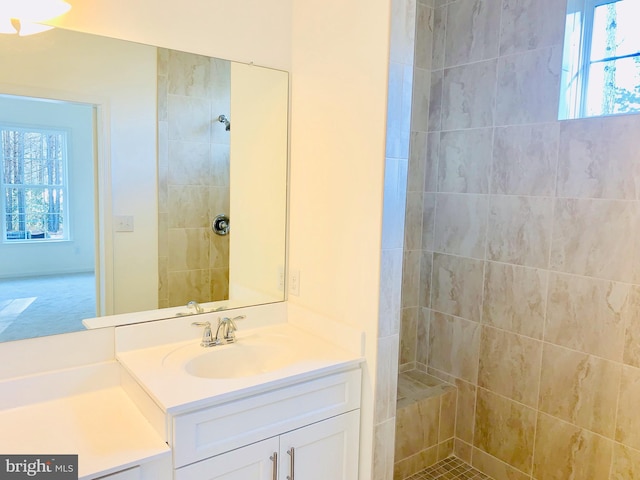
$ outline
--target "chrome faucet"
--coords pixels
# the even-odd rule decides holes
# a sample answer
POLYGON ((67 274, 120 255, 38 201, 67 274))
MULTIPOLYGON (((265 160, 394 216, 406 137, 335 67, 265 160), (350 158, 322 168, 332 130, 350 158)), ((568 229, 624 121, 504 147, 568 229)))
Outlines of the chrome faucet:
POLYGON ((190 325, 204 328, 202 340, 200 346, 207 348, 219 345, 231 344, 236 342, 235 334, 237 327, 235 320, 239 320, 245 318, 245 315, 241 315, 233 318, 225 317, 218 319, 218 324, 214 338, 212 331, 211 324, 209 321, 203 322, 194 322, 190 325))
POLYGON ((190 325, 200 327, 204 327, 202 340, 200 346, 207 348, 207 347, 211 347, 217 345, 216 341, 213 337, 212 332, 211 325, 209 321, 204 322, 194 322, 190 325))
POLYGON ((241 315, 233 318, 225 317, 219 319, 215 337, 215 341, 217 345, 235 343, 236 341, 235 333, 237 330, 237 326, 235 320, 243 319, 247 316, 241 315))
POLYGON ((196 312, 196 313, 201 314, 199 313, 204 313, 204 310, 197 301, 193 300, 187 303, 187 308, 189 309, 194 308, 196 312))

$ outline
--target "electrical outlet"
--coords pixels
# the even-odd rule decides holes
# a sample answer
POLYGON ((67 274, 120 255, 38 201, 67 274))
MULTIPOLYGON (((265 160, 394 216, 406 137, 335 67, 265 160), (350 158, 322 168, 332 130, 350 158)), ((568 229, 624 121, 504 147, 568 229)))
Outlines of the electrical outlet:
POLYGON ((296 269, 295 270, 291 270, 290 274, 289 293, 293 295, 300 296, 300 270, 296 269))
POLYGON ((277 290, 280 291, 284 291, 285 287, 285 274, 284 267, 279 265, 278 270, 278 279, 277 290))

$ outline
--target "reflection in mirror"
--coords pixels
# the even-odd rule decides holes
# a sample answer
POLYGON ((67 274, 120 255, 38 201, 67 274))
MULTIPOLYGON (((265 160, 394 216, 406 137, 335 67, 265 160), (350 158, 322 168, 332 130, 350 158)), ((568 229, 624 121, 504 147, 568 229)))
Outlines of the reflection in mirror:
MULTIPOLYGON (((0 124, 21 132, 24 126, 49 127, 45 121, 24 115, 30 110, 21 103, 84 110, 89 150, 79 154, 73 148, 81 136, 62 124, 50 127, 69 134, 65 185, 22 185, 3 168, 2 191, 4 218, 0 248, 0 341, 155 319, 190 313, 185 304, 194 299, 208 310, 240 307, 283 300, 286 205, 288 78, 286 72, 74 32, 56 29, 34 37, 0 37, 0 96, 0 124), (23 194, 18 191, 27 188, 60 193, 61 204, 51 205, 42 200, 20 213, 23 194), (61 274, 83 277, 83 287, 64 283, 61 292, 34 284, 61 274), (219 213, 230 219, 228 235, 216 235, 211 224, 219 213), (29 210, 51 218, 32 220, 29 210), (45 314, 42 320, 36 313, 38 306, 45 314), (81 163, 84 177, 74 169, 81 163)), ((67 113, 57 113, 56 118, 66 119, 67 113)))
POLYGON ((637 27, 637 20, 640 16, 640 3, 636 0, 567 0, 567 8, 559 114, 559 119, 566 119, 640 112, 640 31, 637 27))

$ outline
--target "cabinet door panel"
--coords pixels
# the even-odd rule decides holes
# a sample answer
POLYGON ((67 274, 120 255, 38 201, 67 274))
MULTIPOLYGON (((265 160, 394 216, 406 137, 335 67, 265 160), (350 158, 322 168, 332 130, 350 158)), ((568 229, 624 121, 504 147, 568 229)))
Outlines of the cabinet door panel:
POLYGON ((293 446, 295 458, 293 463, 294 473, 294 480, 353 480, 358 478, 359 428, 359 409, 336 417, 331 418, 285 434, 280 437, 280 480, 290 480, 291 474, 291 461, 290 450, 293 446))
POLYGON ((274 465, 270 458, 273 454, 278 452, 279 448, 278 437, 269 439, 214 457, 175 470, 175 480, 272 480, 274 465))

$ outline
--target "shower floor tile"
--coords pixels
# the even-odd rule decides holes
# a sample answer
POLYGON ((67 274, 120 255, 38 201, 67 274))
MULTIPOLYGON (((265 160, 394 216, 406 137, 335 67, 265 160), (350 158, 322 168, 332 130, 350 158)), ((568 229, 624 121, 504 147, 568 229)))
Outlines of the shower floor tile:
POLYGON ((406 480, 491 480, 491 477, 485 475, 456 457, 449 457, 407 478, 406 480))

